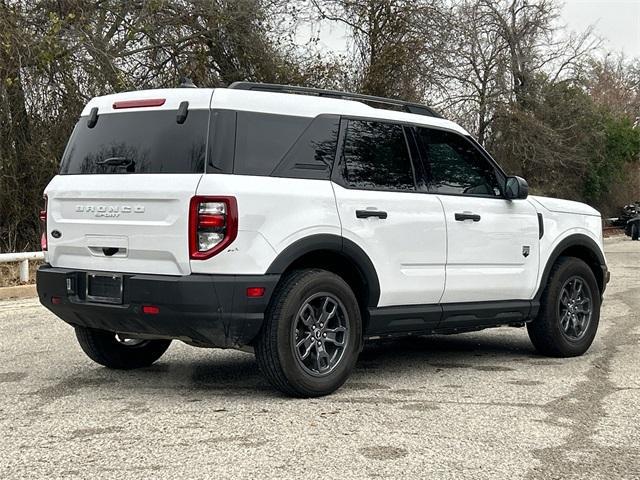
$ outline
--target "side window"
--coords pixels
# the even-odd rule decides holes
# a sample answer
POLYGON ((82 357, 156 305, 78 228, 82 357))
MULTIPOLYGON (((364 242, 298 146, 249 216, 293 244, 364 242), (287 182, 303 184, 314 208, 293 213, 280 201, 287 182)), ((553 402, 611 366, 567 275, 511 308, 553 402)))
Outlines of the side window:
POLYGON ((321 115, 316 117, 302 134, 273 171, 272 176, 292 178, 321 179, 329 179, 337 148, 340 118, 335 115, 321 115))
POLYGON ((349 120, 346 131, 342 161, 342 174, 347 185, 361 189, 392 190, 410 191, 415 189, 414 175, 402 126, 395 124, 370 121, 349 120))
POLYGON ((329 179, 337 147, 339 124, 339 117, 334 115, 321 115, 314 118, 247 112, 237 112, 237 128, 235 136, 235 152, 234 173, 239 174, 314 179, 329 179))
POLYGON ((416 128, 415 130, 419 147, 426 172, 427 187, 429 191, 435 193, 465 195, 502 196, 496 170, 475 147, 474 145, 460 135, 450 132, 426 128, 416 128))
POLYGON ((249 112, 237 112, 237 127, 235 149, 234 173, 239 174, 269 176, 311 122, 311 118, 249 112))

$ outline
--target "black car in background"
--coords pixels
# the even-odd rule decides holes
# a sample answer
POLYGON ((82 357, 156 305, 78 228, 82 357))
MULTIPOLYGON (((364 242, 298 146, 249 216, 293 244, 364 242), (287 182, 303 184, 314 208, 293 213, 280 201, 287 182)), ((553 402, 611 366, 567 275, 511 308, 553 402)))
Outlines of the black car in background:
POLYGON ((638 240, 640 236, 640 201, 624 206, 622 213, 618 219, 617 224, 625 229, 625 234, 629 236, 634 240, 638 240))

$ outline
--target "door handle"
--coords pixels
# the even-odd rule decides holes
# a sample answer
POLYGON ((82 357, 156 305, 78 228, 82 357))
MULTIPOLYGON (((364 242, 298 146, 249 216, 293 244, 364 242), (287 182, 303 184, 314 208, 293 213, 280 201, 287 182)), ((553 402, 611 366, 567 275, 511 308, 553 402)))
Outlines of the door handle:
POLYGON ((464 213, 455 213, 455 220, 458 221, 473 220, 474 222, 478 222, 482 219, 480 215, 467 212, 462 212, 464 213))
POLYGON ((387 217, 387 212, 383 211, 375 210, 356 210, 356 217, 359 218, 363 218, 376 217, 382 219, 386 219, 387 217))

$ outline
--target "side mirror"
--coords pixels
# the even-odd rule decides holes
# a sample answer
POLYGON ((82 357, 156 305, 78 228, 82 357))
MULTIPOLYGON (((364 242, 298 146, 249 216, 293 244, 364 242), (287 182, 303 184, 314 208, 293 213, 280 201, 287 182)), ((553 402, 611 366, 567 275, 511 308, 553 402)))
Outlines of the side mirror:
POLYGON ((507 177, 505 184, 505 197, 510 200, 517 199, 526 199, 528 195, 528 189, 529 191, 528 183, 523 178, 516 176, 507 177))

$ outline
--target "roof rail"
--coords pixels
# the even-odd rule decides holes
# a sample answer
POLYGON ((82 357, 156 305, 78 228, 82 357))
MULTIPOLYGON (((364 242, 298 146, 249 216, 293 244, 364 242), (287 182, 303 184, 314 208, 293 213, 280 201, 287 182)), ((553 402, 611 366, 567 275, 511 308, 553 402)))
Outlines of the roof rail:
POLYGON ((298 94, 325 97, 359 101, 367 103, 372 103, 390 107, 398 107, 402 110, 409 113, 428 116, 432 117, 443 118, 440 114, 433 109, 425 105, 399 100, 381 97, 316 88, 264 83, 239 81, 231 84, 228 88, 230 89, 260 91, 298 94))

